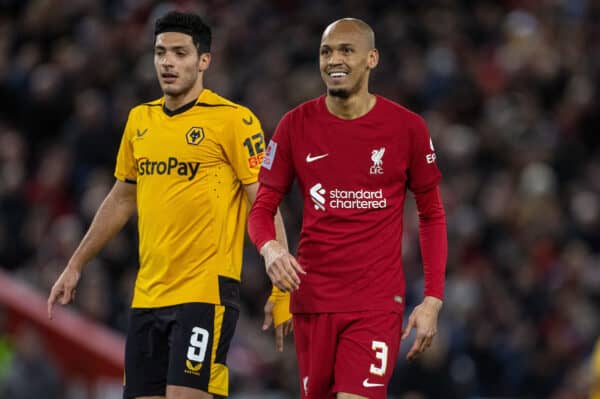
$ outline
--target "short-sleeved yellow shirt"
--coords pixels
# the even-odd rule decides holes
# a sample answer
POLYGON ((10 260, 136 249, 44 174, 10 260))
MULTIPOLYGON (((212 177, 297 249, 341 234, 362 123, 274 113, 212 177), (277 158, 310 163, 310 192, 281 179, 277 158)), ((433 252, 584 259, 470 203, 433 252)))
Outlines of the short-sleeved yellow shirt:
POLYGON ((590 389, 590 399, 600 399, 600 338, 597 338, 591 361, 592 381, 592 385, 590 389))
POLYGON ((256 182, 264 151, 264 135, 259 121, 251 111, 220 96, 205 88, 196 101, 171 112, 164 108, 164 98, 137 106, 131 110, 124 132, 118 154, 115 173, 117 179, 137 185, 137 199, 140 267, 136 281, 132 308, 160 307, 192 302, 201 302, 217 304, 234 304, 238 298, 246 220, 249 203, 242 186, 256 182))

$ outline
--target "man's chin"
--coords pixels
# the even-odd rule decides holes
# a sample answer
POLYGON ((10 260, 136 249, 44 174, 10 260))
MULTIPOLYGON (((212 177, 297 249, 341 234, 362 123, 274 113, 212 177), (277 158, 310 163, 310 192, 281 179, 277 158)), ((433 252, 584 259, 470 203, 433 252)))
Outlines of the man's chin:
POLYGON ((330 96, 339 98, 343 99, 347 99, 350 95, 350 94, 349 90, 342 88, 328 88, 328 95, 330 96))
POLYGON ((166 85, 162 87, 162 90, 165 95, 174 96, 178 96, 180 93, 181 95, 181 90, 179 90, 176 88, 170 85, 166 85))

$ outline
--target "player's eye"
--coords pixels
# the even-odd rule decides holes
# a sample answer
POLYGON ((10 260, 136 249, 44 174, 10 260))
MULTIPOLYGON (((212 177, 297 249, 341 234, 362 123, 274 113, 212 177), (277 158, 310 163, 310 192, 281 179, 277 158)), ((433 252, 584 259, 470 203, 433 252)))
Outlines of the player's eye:
POLYGON ((330 49, 326 48, 322 48, 320 51, 320 53, 322 56, 327 55, 331 53, 330 49))

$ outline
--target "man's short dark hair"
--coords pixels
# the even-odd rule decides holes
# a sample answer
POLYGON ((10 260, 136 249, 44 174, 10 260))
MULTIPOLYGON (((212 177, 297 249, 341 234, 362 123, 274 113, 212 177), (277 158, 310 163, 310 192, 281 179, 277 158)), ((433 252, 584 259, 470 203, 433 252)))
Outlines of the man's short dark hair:
POLYGON ((156 36, 164 32, 178 32, 190 35, 199 53, 210 52, 211 44, 211 29, 198 15, 191 13, 185 13, 173 11, 157 19, 155 25, 155 39, 156 41, 156 36))

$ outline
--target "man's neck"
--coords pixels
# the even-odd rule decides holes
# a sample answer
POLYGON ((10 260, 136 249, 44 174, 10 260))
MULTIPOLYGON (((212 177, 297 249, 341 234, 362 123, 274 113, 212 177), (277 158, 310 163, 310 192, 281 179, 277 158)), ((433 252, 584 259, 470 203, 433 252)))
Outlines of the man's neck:
POLYGON ((373 107, 376 101, 376 97, 368 92, 366 92, 350 96, 347 98, 342 98, 334 96, 328 94, 326 97, 326 106, 330 113, 342 119, 347 119, 349 120, 359 118, 368 113, 373 107))
POLYGON ((191 102, 197 99, 200 95, 203 89, 203 85, 201 84, 196 87, 194 87, 186 93, 182 93, 181 95, 177 96, 172 96, 165 94, 165 106, 168 110, 173 111, 177 110, 178 108, 191 102))

